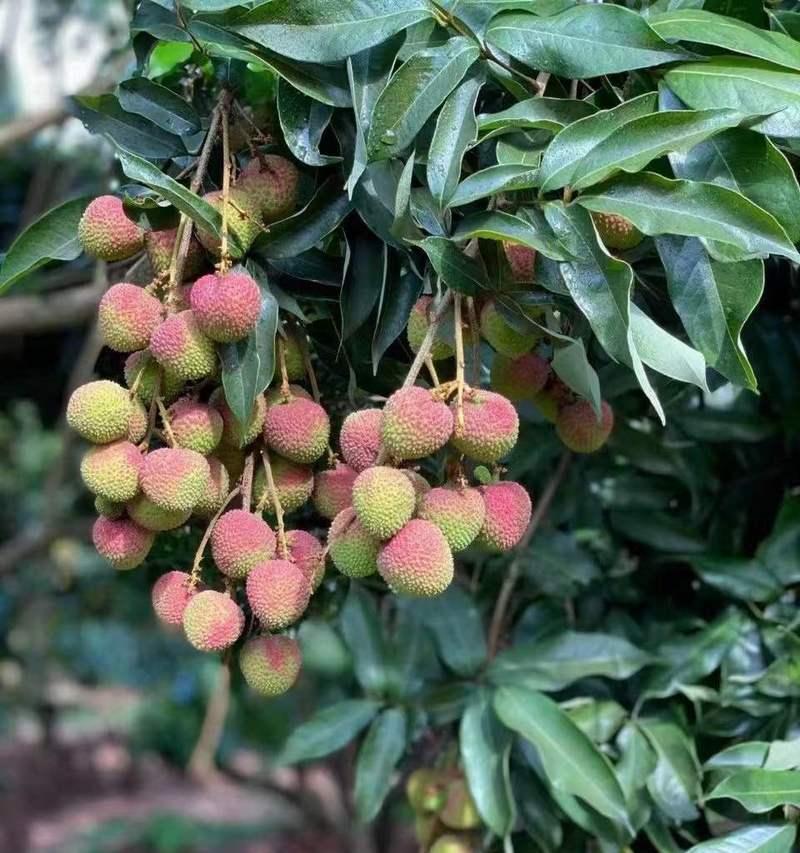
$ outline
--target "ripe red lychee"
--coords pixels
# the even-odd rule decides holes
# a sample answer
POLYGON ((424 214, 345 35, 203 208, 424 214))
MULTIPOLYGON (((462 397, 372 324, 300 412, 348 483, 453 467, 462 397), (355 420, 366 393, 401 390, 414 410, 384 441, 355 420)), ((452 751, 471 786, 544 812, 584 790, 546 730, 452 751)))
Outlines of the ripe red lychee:
POLYGON ((146 348, 155 329, 162 321, 162 303, 142 287, 132 284, 123 282, 113 285, 103 296, 98 307, 98 324, 102 339, 106 346, 118 352, 130 352, 146 348))
POLYGON ((530 497, 527 492, 520 484, 510 481, 503 481, 480 487, 485 507, 484 522, 476 541, 483 546, 495 551, 508 551, 518 544, 530 523, 532 507, 530 497))
POLYGON ((294 164, 286 158, 276 155, 265 155, 250 161, 242 171, 239 186, 249 193, 256 203, 265 223, 270 223, 289 216, 294 210, 296 205, 299 173, 294 164))
POLYGON ((215 524, 211 537, 211 549, 214 560, 219 570, 225 575, 235 578, 243 578, 256 566, 272 559, 275 555, 276 543, 275 535, 267 523, 258 516, 241 509, 234 509, 223 514, 215 524))
POLYGON ((240 652, 239 665, 246 682, 254 691, 267 696, 278 696, 288 691, 296 681, 301 667, 301 655, 299 646, 296 641, 289 637, 268 635, 253 638, 247 641, 240 652))
POLYGON ((536 396, 545 386, 550 375, 550 364, 534 352, 529 352, 515 359, 511 359, 498 353, 494 357, 491 370, 491 384, 492 390, 515 402, 520 402, 524 401, 535 402, 536 396))
POLYGON ((380 550, 377 561, 378 571, 391 589, 398 594, 420 597, 429 597, 439 595, 449 586, 453 578, 454 566, 452 553, 441 530, 431 522, 421 519, 412 519, 391 539, 380 550))
POLYGON ((312 400, 294 397, 288 400, 278 402, 268 407, 264 421, 264 436, 269 446, 282 456, 294 462, 305 464, 312 464, 324 454, 327 448, 330 431, 330 422, 327 414, 323 408, 312 400))
POLYGON ((453 401, 452 406, 456 420, 452 443, 458 450, 478 462, 491 463, 498 461, 510 453, 517 441, 519 425, 518 415, 512 403, 503 396, 494 392, 472 389, 464 396, 463 405, 464 426, 460 429, 457 416, 457 401, 453 401))
POLYGON ((223 275, 213 274, 202 276, 191 286, 190 305, 198 326, 203 333, 212 340, 223 343, 237 341, 248 336, 255 326, 261 312, 261 291, 255 280, 246 273, 232 271, 223 275))
POLYGON ((183 397, 171 405, 168 411, 169 425, 176 444, 180 447, 198 452, 203 455, 209 455, 218 445, 223 433, 223 420, 218 410, 206 404, 198 402, 190 397, 183 397))
POLYGON ((184 610, 182 622, 187 639, 197 650, 212 652, 223 650, 234 644, 241 634, 245 623, 244 612, 228 594, 211 590, 204 590, 193 596, 184 610))
POLYGON ((387 539, 399 531, 414 514, 416 503, 416 496, 414 488, 410 480, 403 471, 386 466, 377 466, 361 472, 355 480, 353 488, 353 507, 361 523, 370 534, 379 539, 387 539))
MULTIPOLYGON (((302 507, 310 498, 314 489, 315 477, 312 467, 295 463, 274 454, 270 462, 276 493, 284 513, 291 513, 302 507)), ((254 499, 269 515, 276 515, 276 510, 268 492, 265 470, 262 465, 258 470, 254 479, 253 488, 254 499)))
POLYGON ((357 472, 347 464, 337 462, 334 468, 319 472, 315 478, 313 497, 313 503, 318 512, 324 517, 331 520, 341 511, 352 504, 352 493, 353 485, 357 476, 357 472))
POLYGON ((348 414, 342 425, 339 438, 342 455, 347 464, 358 473, 374 465, 378 457, 381 447, 381 431, 382 411, 378 409, 365 409, 348 414))
POLYGON ((292 530, 286 532, 286 543, 288 550, 288 559, 300 569, 311 585, 312 591, 317 589, 323 578, 325 563, 323 546, 316 537, 304 530, 292 530))
POLYGON ((169 625, 181 625, 186 607, 195 593, 190 587, 191 576, 187 572, 177 571, 170 571, 160 576, 153 586, 151 596, 154 612, 160 621, 169 625))
POLYGON ((131 410, 126 437, 130 443, 137 444, 143 440, 147 433, 149 418, 148 410, 137 396, 131 399, 131 410))
MULTIPOLYGON (((152 268, 155 275, 165 275, 169 270, 172 258, 177 229, 164 229, 146 232, 144 240, 146 252, 152 268)), ((191 280, 202 272, 206 264, 206 256, 198 241, 193 236, 190 241, 183 272, 184 280, 191 280)))
POLYGON ((556 420, 556 433, 564 444, 573 451, 579 453, 592 453, 604 446, 613 430, 614 416, 611 406, 603 400, 601 404, 601 416, 599 420, 590 403, 583 399, 560 408, 556 420))
POLYGON ((153 332, 150 343, 150 351, 157 361, 174 376, 184 381, 189 381, 205 378, 213 373, 217 365, 216 349, 213 341, 202 333, 191 310, 186 310, 169 316, 153 332))
POLYGON ((84 482, 91 492, 96 495, 118 503, 123 503, 133 498, 139 490, 139 476, 143 462, 142 454, 135 445, 125 440, 121 440, 108 444, 91 447, 85 454, 81 463, 81 475, 84 482))
POLYGON ((173 448, 162 448, 152 451, 145 456, 140 473, 140 483, 143 493, 154 503, 165 510, 184 511, 191 511, 206 490, 210 474, 208 463, 203 456, 195 451, 177 447, 173 448))
POLYGON ((175 529, 184 525, 188 520, 191 514, 191 510, 182 510, 166 509, 157 505, 144 495, 140 493, 132 500, 126 504, 126 510, 130 518, 142 527, 150 531, 159 532, 175 529))
POLYGON ((453 415, 446 403, 439 399, 429 390, 417 386, 413 386, 395 391, 388 399, 384 408, 381 423, 381 434, 383 445, 392 458, 399 460, 420 459, 435 453, 448 442, 453 430, 453 415))
POLYGON ((129 393, 121 386, 108 380, 97 380, 82 385, 73 392, 67 405, 66 418, 69 426, 85 439, 96 444, 106 444, 127 436, 132 407, 129 393))
POLYGON ((143 247, 144 233, 140 227, 125 215, 122 201, 114 196, 104 195, 93 200, 87 207, 78 225, 78 236, 84 251, 92 257, 107 261, 125 260, 140 251, 143 247))
POLYGON ((210 519, 215 513, 221 509, 230 489, 230 476, 227 469, 221 460, 213 455, 206 458, 209 465, 210 475, 206 489, 195 505, 194 513, 201 518, 210 519))
POLYGON ((512 276, 515 282, 532 282, 534 279, 534 274, 536 255, 535 250, 523 245, 507 242, 503 242, 503 249, 511 270, 512 276))
POLYGON ((102 516, 95 521, 92 532, 93 543, 98 553, 112 564, 116 569, 125 570, 134 568, 143 562, 150 550, 154 539, 153 533, 144 529, 128 518, 113 519, 102 516))
POLYGON ((293 563, 284 559, 272 559, 257 566, 247 575, 246 588, 247 599, 254 613, 265 628, 271 631, 280 630, 294 623, 301 617, 307 606, 311 592, 311 583, 301 569, 293 563))
POLYGON ((465 549, 474 541, 483 526, 485 511, 483 499, 479 491, 474 488, 454 486, 432 488, 422 499, 418 511, 418 516, 435 524, 442 532, 452 551, 457 552, 465 549))
POLYGON ((336 516, 330 526, 328 534, 328 552, 336 568, 344 575, 355 578, 369 576, 377 571, 377 557, 381 542, 365 530, 352 508, 346 508, 336 516))

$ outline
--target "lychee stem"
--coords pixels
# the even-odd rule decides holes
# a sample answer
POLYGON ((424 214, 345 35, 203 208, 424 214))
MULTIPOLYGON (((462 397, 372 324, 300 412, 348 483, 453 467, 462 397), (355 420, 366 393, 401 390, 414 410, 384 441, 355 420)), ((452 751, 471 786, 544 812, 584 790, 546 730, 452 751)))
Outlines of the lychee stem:
POLYGON ((176 442, 175 437, 170 424, 168 413, 160 396, 156 396, 155 400, 161 418, 163 429, 170 447, 176 447, 176 442))
POLYGON ((210 537, 217 522, 229 504, 240 493, 240 489, 237 485, 226 497, 222 505, 212 518, 207 527, 199 544, 195 554, 188 584, 188 588, 192 590, 196 587, 199 580, 201 562, 210 537))
POLYGON ((230 156, 229 133, 229 101, 222 104, 221 115, 221 125, 223 149, 222 196, 222 221, 219 272, 224 275, 230 269, 231 263, 228 246, 228 209, 230 198, 230 156))
POLYGON ((430 355, 426 358, 425 363, 426 367, 430 375, 435 387, 440 385, 440 381, 434 363, 430 355))
POLYGON ((305 369, 311 389, 313 398, 317 404, 321 404, 321 395, 315 371, 313 366, 307 341, 304 335, 301 334, 298 338, 298 341, 304 364, 305 369))
POLYGON ((254 464, 254 457, 251 452, 246 458, 241 480, 242 504, 245 511, 249 512, 251 507, 252 497, 253 474, 254 464))
POLYGON ((422 342, 401 388, 411 387, 415 383, 421 369, 430 353, 440 321, 452 302, 453 296, 452 291, 446 290, 429 319, 429 324, 422 342))
POLYGON ((285 531, 283 509, 276 489, 268 451, 265 447, 261 451, 261 457, 265 472, 269 497, 272 503, 276 519, 278 548, 278 552, 281 559, 288 559, 288 549, 285 531))
POLYGON ((278 359, 279 369, 281 377, 281 395, 288 399, 291 395, 290 386, 286 364, 285 343, 282 330, 276 338, 276 344, 278 359))
MULTIPOLYGON (((148 421, 146 433, 144 438, 138 445, 139 449, 145 451, 149 448, 150 443, 155 426, 157 411, 157 401, 160 393, 163 373, 162 369, 159 367, 154 384, 153 391, 153 395, 148 414, 148 421)), ((144 368, 138 374, 140 377, 144 368)))
POLYGON ((462 317, 462 296, 460 292, 456 292, 454 298, 454 328, 456 351, 456 376, 457 390, 456 413, 456 436, 464 432, 464 413, 463 406, 465 361, 463 340, 462 317))
POLYGON ((480 371, 481 367, 480 358, 480 338, 479 327, 475 305, 475 301, 473 297, 467 297, 467 305, 470 333, 472 344, 472 366, 473 370, 472 381, 473 386, 478 387, 480 383, 480 371))

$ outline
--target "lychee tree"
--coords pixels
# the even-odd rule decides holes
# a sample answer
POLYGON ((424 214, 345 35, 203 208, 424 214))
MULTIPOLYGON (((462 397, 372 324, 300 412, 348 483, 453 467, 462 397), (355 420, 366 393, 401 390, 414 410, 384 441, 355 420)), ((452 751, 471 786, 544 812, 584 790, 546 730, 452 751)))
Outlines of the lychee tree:
POLYGON ((67 422, 89 444, 79 474, 95 498, 94 546, 119 571, 145 564, 157 536, 192 541, 194 558, 158 577, 152 590, 154 615, 265 698, 283 694, 303 678, 303 625, 324 618, 345 639, 356 673, 348 695, 297 722, 281 757, 287 762, 312 761, 356 742, 354 803, 361 820, 375 819, 391 791, 404 787, 422 850, 448 853, 484 850, 735 850, 789 851, 794 843, 798 777, 796 682, 788 668, 800 642, 787 597, 800 578, 797 498, 788 497, 773 532, 755 558, 711 529, 699 545, 667 515, 685 504, 691 524, 705 524, 709 497, 689 444, 714 440, 715 420, 702 418, 713 396, 758 390, 741 331, 762 296, 766 271, 786 278, 800 259, 800 188, 794 175, 800 71, 796 13, 754 8, 631 8, 608 4, 391 0, 141 1, 130 24, 136 68, 112 93, 75 98, 75 114, 116 148, 119 179, 107 195, 67 202, 33 224, 8 250, 0 277, 4 290, 50 261, 72 261, 83 251, 117 275, 98 306, 98 333, 115 358, 113 373, 81 385, 68 401, 67 422), (635 542, 658 545, 695 569, 699 584, 723 595, 680 623, 626 607, 634 570, 628 553, 600 535, 598 515, 615 506, 613 467, 622 462, 681 484, 690 497, 629 481, 631 507, 663 510, 654 525, 628 514, 617 526, 635 542))

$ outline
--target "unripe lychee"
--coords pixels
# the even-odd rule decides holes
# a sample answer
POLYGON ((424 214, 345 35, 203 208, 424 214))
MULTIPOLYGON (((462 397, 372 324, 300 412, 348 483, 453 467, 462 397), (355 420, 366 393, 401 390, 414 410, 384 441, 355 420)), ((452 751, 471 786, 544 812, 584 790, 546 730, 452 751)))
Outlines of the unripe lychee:
MULTIPOLYGON (((283 513, 291 513, 303 506, 310 498, 314 489, 315 477, 313 470, 308 466, 300 465, 276 455, 272 455, 270 462, 275 488, 283 513)), ((256 503, 264 506, 264 511, 271 515, 276 514, 274 505, 268 493, 265 470, 262 465, 256 473, 253 484, 253 493, 256 503)))
POLYGON ((143 248, 144 233, 140 227, 125 215, 122 201, 114 196, 104 195, 93 200, 87 207, 78 225, 78 237, 85 252, 92 257, 107 261, 125 260, 143 248))
POLYGON ((391 539, 382 546, 377 558, 378 571, 391 589, 398 594, 420 597, 431 597, 441 594, 453 581, 454 565, 452 553, 441 530, 431 522, 421 519, 412 519, 391 539))
POLYGON ((313 399, 312 396, 307 390, 298 384, 290 383, 286 392, 280 385, 271 388, 266 391, 264 395, 266 406, 268 408, 279 403, 283 403, 289 400, 293 397, 297 397, 309 400, 313 399))
POLYGON ((234 509, 223 514, 216 523, 212 532, 210 541, 213 558, 220 572, 232 578, 243 578, 256 566, 272 559, 275 555, 276 543, 275 535, 270 527, 262 518, 243 509, 234 509))
MULTIPOLYGON (((145 247, 154 275, 163 275, 169 272, 176 237, 177 229, 166 229, 146 232, 144 240, 145 247)), ((200 244, 193 236, 190 241, 183 271, 184 280, 189 280, 200 274, 206 265, 206 256, 200 244)))
POLYGON ((96 444, 106 444, 126 437, 131 414, 131 399, 125 388, 109 380, 97 380, 82 385, 73 392, 67 405, 66 418, 69 426, 85 439, 96 444))
POLYGON ((483 498, 485 509, 484 521, 476 542, 494 551, 507 551, 516 546, 525 533, 530 522, 532 507, 530 497, 525 489, 518 483, 510 481, 503 481, 482 486, 479 490, 483 498))
POLYGON ((383 445, 392 458, 400 460, 419 459, 434 453, 447 443, 453 431, 453 415, 446 403, 439 399, 429 390, 416 386, 397 390, 389 397, 384 408, 381 423, 381 434, 383 445))
POLYGON ((284 353, 284 358, 287 376, 290 381, 303 381, 306 377, 306 369, 303 351, 300 343, 294 334, 287 334, 286 338, 281 340, 284 353))
POLYGON ((92 532, 92 539, 97 552, 116 568, 122 570, 132 569, 143 562, 150 550, 154 539, 153 533, 144 529, 131 520, 126 518, 114 519, 101 516, 95 521, 92 532))
POLYGON ((447 834, 439 837, 430 848, 429 853, 474 853, 475 848, 469 840, 453 834, 447 834))
POLYGON ((278 696, 288 691, 295 683, 301 667, 301 655, 299 646, 295 640, 285 636, 260 636, 248 640, 242 648, 239 657, 239 665, 246 682, 254 691, 267 696, 278 696))
POLYGON ((601 240, 607 248, 622 250, 632 249, 642 241, 644 235, 628 220, 621 216, 612 214, 593 212, 592 217, 599 236, 601 240))
POLYGON ((94 503, 95 510, 98 514, 110 519, 117 519, 122 517, 125 512, 125 505, 112 501, 100 496, 96 496, 94 503))
POLYGON ((160 448, 147 454, 141 467, 140 482, 143 493, 154 503, 167 510, 182 511, 191 511, 206 489, 210 475, 210 471, 207 461, 201 454, 195 451, 177 448, 160 448))
POLYGON ((213 392, 208 403, 219 412, 223 421, 222 443, 232 447, 242 448, 252 443, 262 432, 267 407, 265 399, 262 395, 258 395, 255 399, 252 411, 245 424, 240 423, 226 402, 223 388, 220 387, 213 392))
POLYGON ((231 271, 223 275, 213 274, 202 276, 191 286, 190 305, 198 326, 207 337, 218 342, 234 342, 246 337, 255 326, 261 312, 261 292, 258 285, 249 274, 231 271))
POLYGON ((188 573, 179 571, 170 571, 160 576, 152 588, 151 597, 154 612, 160 621, 169 625, 181 625, 186 607, 195 593, 189 586, 191 577, 188 573))
POLYGON ((311 464, 321 457, 327 449, 330 432, 330 422, 327 414, 323 408, 312 400, 301 398, 292 399, 269 406, 264 421, 264 437, 271 448, 291 461, 303 464, 311 464))
POLYGON ((592 453, 604 446, 613 430, 614 416, 611 406, 603 400, 601 404, 601 417, 599 421, 591 404, 583 399, 560 408, 556 420, 556 432, 561 441, 571 450, 578 453, 592 453))
POLYGON ((428 814, 437 812, 446 803, 446 793, 447 775, 441 770, 434 768, 419 768, 410 774, 406 783, 406 795, 413 810, 419 813, 428 814))
POLYGON ((356 479, 353 486, 353 507, 361 523, 370 534, 380 539, 388 539, 396 533, 407 523, 414 513, 416 504, 416 496, 414 488, 410 480, 403 471, 385 466, 377 466, 361 472, 356 479))
POLYGON ((463 404, 464 426, 460 429, 457 417, 457 401, 453 401, 452 406, 456 420, 452 443, 459 451, 478 462, 493 463, 505 457, 514 447, 518 436, 519 422, 517 412, 513 405, 503 396, 494 392, 472 389, 464 397, 463 404))
POLYGON ((533 352, 529 352, 515 359, 511 359, 498 353, 494 357, 491 370, 491 384, 492 390, 515 402, 528 401, 533 402, 538 394, 545 386, 550 375, 550 363, 533 352))
POLYGON ((417 471, 410 469, 401 469, 406 477, 409 479, 415 492, 415 511, 418 511, 422 501, 426 495, 431 489, 429 482, 417 471))
MULTIPOLYGON (((430 323, 430 314, 433 300, 431 296, 421 296, 411 309, 407 326, 407 338, 410 348, 414 353, 418 352, 426 336, 430 323)), ((454 344, 454 323, 452 310, 439 323, 430 352, 432 360, 439 360, 452 357, 455 353, 454 344)), ((463 330, 465 345, 471 342, 468 325, 463 330)))
POLYGON ((176 444, 180 447, 198 452, 203 455, 207 455, 213 451, 219 443, 223 432, 223 418, 215 408, 184 396, 171 405, 168 411, 169 425, 176 444))
POLYGON ((155 329, 162 321, 162 303, 140 286, 124 282, 113 285, 103 296, 98 307, 98 326, 104 344, 117 352, 130 352, 146 348, 155 329))
POLYGON ((169 316, 154 332, 151 338, 150 351, 156 360, 174 376, 184 381, 194 380, 204 378, 212 374, 217 366, 215 343, 202 333, 191 310, 186 310, 169 316))
POLYGON ((352 505, 352 493, 353 485, 357 476, 357 472, 347 464, 337 462, 334 468, 317 473, 315 480, 313 495, 313 503, 320 515, 331 520, 343 510, 352 505))
POLYGON ((480 322, 481 334, 485 339, 497 352, 510 358, 517 358, 531 350, 539 340, 540 336, 539 332, 532 328, 522 333, 508 323, 493 301, 488 301, 480 311, 480 322))
POLYGON ((159 394, 167 404, 177 396, 183 386, 183 380, 173 374, 170 370, 162 368, 147 349, 139 352, 131 353, 125 361, 124 370, 125 381, 128 388, 136 388, 136 395, 146 406, 152 402, 159 375, 161 372, 161 380, 159 384, 159 394))
POLYGON ((550 422, 555 423, 560 408, 573 400, 573 392, 557 377, 552 373, 545 387, 533 397, 532 401, 536 408, 543 418, 550 422))
MULTIPOLYGON (((262 218, 258 205, 251 195, 243 189, 236 187, 230 190, 227 208, 227 224, 229 237, 228 248, 231 257, 239 258, 246 253, 262 229, 262 218)), ((197 232, 198 239, 205 249, 215 256, 219 256, 221 248, 221 240, 210 232, 198 227, 197 232)), ((223 198, 221 191, 214 191, 203 196, 203 200, 217 209, 222 216, 223 198)))
POLYGON ((143 461, 142 454, 135 445, 125 440, 120 440, 109 444, 91 447, 84 456, 80 467, 82 479, 89 490, 94 494, 118 503, 123 503, 133 498, 139 492, 139 476, 143 461))
POLYGON ((234 644, 241 634, 244 627, 245 619, 243 611, 229 595, 212 590, 204 590, 193 596, 185 608, 182 623, 187 638, 191 645, 201 651, 220 651, 234 644))
POLYGON ((230 490, 230 476, 222 461, 218 458, 212 456, 207 458, 210 472, 210 476, 205 490, 195 505, 193 512, 201 518, 211 518, 216 512, 220 510, 230 490))
POLYGON ((360 472, 374 465, 380 452, 381 446, 381 431, 382 411, 378 409, 365 409, 348 414, 342 425, 339 438, 340 446, 343 458, 354 471, 360 472))
POLYGON ((323 578, 325 565, 323 546, 316 537, 303 530, 292 530, 286 532, 285 538, 288 551, 288 559, 300 569, 310 584, 312 591, 317 589, 323 578))
POLYGON ((423 498, 419 507, 418 516, 435 524, 442 532, 451 550, 455 552, 463 550, 473 542, 483 526, 485 511, 483 499, 479 491, 474 488, 454 486, 432 488, 423 498))
POLYGON ((439 819, 450 829, 464 830, 474 829, 480 825, 480 817, 466 782, 464 779, 456 779, 447 785, 447 799, 444 806, 439 812, 439 819))
POLYGON ((137 444, 143 440, 147 433, 149 421, 149 413, 138 396, 131 399, 131 410, 126 438, 130 443, 137 444))
POLYGON ((344 575, 356 578, 369 576, 377 571, 377 557, 380 547, 380 541, 368 533, 358 519, 353 508, 346 508, 335 517, 330 526, 328 534, 328 552, 336 568, 344 575))
POLYGON ((175 529, 184 525, 191 515, 191 510, 170 510, 162 508, 141 493, 127 503, 126 510, 131 519, 145 529, 156 532, 162 532, 175 529))
POLYGON ((532 282, 534 279, 534 274, 536 255, 535 250, 527 246, 503 241, 503 246, 504 252, 510 268, 514 282, 532 282))
POLYGON ((246 584, 246 594, 253 612, 265 628, 272 631, 283 629, 299 619, 307 607, 311 592, 311 583, 301 569, 290 561, 283 559, 273 559, 259 564, 248 573, 246 584))
POLYGON ((276 155, 264 155, 250 161, 242 170, 239 186, 251 195, 257 205, 265 223, 270 223, 289 216, 294 210, 297 202, 297 189, 299 173, 294 164, 286 158, 276 155))

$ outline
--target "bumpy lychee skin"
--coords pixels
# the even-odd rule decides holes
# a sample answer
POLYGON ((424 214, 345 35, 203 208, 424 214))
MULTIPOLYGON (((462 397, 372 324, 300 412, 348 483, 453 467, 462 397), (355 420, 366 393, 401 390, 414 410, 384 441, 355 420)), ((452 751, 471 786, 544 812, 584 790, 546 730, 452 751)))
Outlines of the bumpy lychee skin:
POLYGON ((99 303, 98 314, 98 324, 102 339, 106 346, 118 352, 130 352, 146 348, 155 329, 162 321, 162 304, 158 299, 150 294, 143 288, 134 284, 122 282, 114 285, 106 292, 99 303))
POLYGON ((311 400, 312 396, 306 389, 299 385, 291 383, 288 387, 288 391, 285 391, 280 385, 269 389, 265 392, 264 396, 267 409, 274 405, 283 403, 292 398, 301 398, 311 400))
POLYGON ((479 487, 485 506, 484 522, 475 542, 494 551, 508 551, 518 544, 530 523, 532 506, 530 497, 525 489, 517 482, 505 481, 479 487))
POLYGON ((559 410, 555 423, 557 435, 568 448, 577 453, 593 453, 605 445, 614 427, 614 415, 611 406, 603 400, 601 404, 601 417, 599 421, 589 401, 581 400, 565 406, 559 410))
POLYGON ((219 412, 223 421, 222 443, 232 447, 242 448, 252 443, 262 432, 267 407, 265 399, 262 395, 256 397, 250 416, 245 424, 241 424, 237 419, 226 402, 223 388, 218 388, 212 394, 208 403, 219 412))
POLYGON ((628 220, 619 215, 593 212, 592 218, 601 240, 607 248, 622 250, 627 250, 636 247, 642 240, 644 235, 628 220))
POLYGON ((100 496, 96 496, 94 503, 95 510, 98 514, 110 519, 117 519, 122 517, 125 512, 125 505, 112 501, 100 496))
MULTIPOLYGON (((493 463, 505 457, 514 447, 518 438, 519 421, 516 409, 506 398, 497 393, 483 390, 471 390, 464 398, 463 407, 464 425, 462 430, 456 421, 452 442, 457 449, 475 461, 486 463, 493 463)), ((451 405, 456 415, 456 400, 451 405)))
POLYGON ((293 530, 286 533, 286 540, 289 560, 299 568, 310 583, 312 591, 316 590, 323 579, 325 566, 324 551, 322 544, 311 534, 302 530, 293 530))
MULTIPOLYGON (((270 463, 278 499, 284 513, 291 513, 302 507, 310 498, 314 488, 315 476, 312 468, 292 462, 274 454, 270 463)), ((254 499, 259 506, 264 505, 264 511, 270 515, 276 515, 276 509, 268 493, 266 473, 262 465, 258 470, 254 479, 253 488, 254 499)))
POLYGON ((524 245, 507 242, 503 242, 503 247, 506 258, 509 264, 514 281, 519 282, 532 282, 534 279, 534 274, 536 255, 536 251, 524 245))
POLYGON ((381 433, 382 411, 378 409, 365 409, 348 414, 342 425, 339 438, 342 455, 344 459, 351 468, 359 473, 375 464, 381 449, 381 433))
POLYGON ((410 469, 401 469, 406 477, 409 479, 415 492, 415 505, 416 511, 418 511, 422 501, 427 493, 431 491, 431 486, 427 480, 417 471, 410 469))
POLYGON ((114 502, 122 503, 133 498, 139 492, 139 476, 143 462, 142 454, 135 445, 125 440, 110 443, 90 448, 84 456, 81 463, 81 476, 88 489, 94 494, 114 502))
POLYGON ((493 301, 489 301, 482 307, 480 315, 480 326, 483 337, 497 352, 510 358, 518 358, 532 349, 540 338, 539 332, 534 330, 521 332, 509 324, 500 312, 493 301))
POLYGON ((168 411, 169 424, 176 443, 180 447, 198 452, 203 455, 209 455, 218 445, 223 433, 223 419, 219 412, 213 407, 196 401, 189 397, 183 397, 172 404, 168 411))
POLYGON ((480 492, 474 488, 454 486, 432 488, 423 498, 418 511, 418 516, 435 524, 442 532, 452 551, 457 552, 465 549, 475 540, 483 525, 485 514, 485 506, 480 492))
POLYGON ((130 443, 137 444, 143 440, 147 433, 149 417, 147 409, 138 397, 131 398, 131 410, 126 437, 130 443))
POLYGON ((168 403, 176 397, 183 386, 183 380, 176 376, 169 370, 161 368, 148 349, 131 353, 125 361, 124 370, 125 381, 128 388, 136 387, 136 395, 145 405, 149 405, 152 401, 159 375, 161 372, 161 379, 158 387, 160 396, 168 403))
MULTIPOLYGON (((177 229, 166 229, 146 232, 144 240, 146 252, 155 275, 162 275, 168 273, 172 257, 177 229)), ((206 257, 202 248, 196 239, 192 237, 186 258, 183 272, 185 280, 189 280, 200 274, 206 265, 206 257)))
POLYGON ((531 352, 514 359, 509 358, 498 353, 494 357, 491 370, 491 384, 492 390, 515 402, 529 401, 534 402, 538 393, 544 388, 550 375, 550 366, 548 362, 535 353, 531 352))
POLYGON ((330 434, 330 422, 327 414, 323 408, 312 400, 294 398, 268 407, 264 422, 264 437, 271 448, 291 461, 303 464, 312 464, 324 454, 327 448, 330 434))
POLYGON ((233 578, 243 578, 256 566, 272 559, 275 555, 276 543, 275 535, 267 523, 258 516, 241 509, 234 509, 223 514, 214 526, 211 537, 211 549, 214 560, 219 570, 224 574, 233 578))
POLYGON ((355 578, 365 577, 374 574, 377 570, 377 556, 380 549, 380 541, 365 530, 352 508, 346 508, 335 517, 330 526, 328 534, 328 552, 336 568, 344 575, 355 578))
POLYGON ((292 562, 282 559, 272 559, 257 566, 247 575, 246 588, 247 599, 254 613, 265 628, 271 631, 281 630, 295 622, 300 618, 307 607, 311 592, 311 583, 301 569, 292 562))
MULTIPOLYGON (((229 238, 228 247, 231 257, 238 258, 245 254, 261 231, 263 222, 259 207, 249 192, 237 187, 230 191, 228 204, 227 219, 229 238)), ((198 227, 196 236, 204 248, 213 255, 219 256, 221 248, 220 240, 208 231, 198 227)), ((213 206, 222 214, 223 200, 221 191, 214 191, 203 196, 203 200, 213 206)))
POLYGON ((294 164, 286 158, 276 155, 264 155, 262 159, 252 159, 243 170, 239 185, 255 200, 265 223, 270 223, 289 216, 295 210, 297 199, 297 188, 299 173, 294 164))
POLYGON ((114 196, 104 195, 93 200, 87 207, 78 225, 78 236, 84 251, 92 257, 107 261, 125 260, 143 248, 144 233, 140 227, 125 215, 122 201, 114 196))
POLYGON ((159 506, 141 493, 126 504, 126 510, 130 518, 143 528, 155 532, 162 532, 175 529, 184 525, 188 520, 191 514, 191 510, 169 510, 159 506))
POLYGON ((182 622, 187 639, 197 650, 212 652, 223 650, 234 644, 241 634, 244 627, 245 619, 243 611, 229 595, 211 590, 204 590, 193 596, 184 610, 182 622))
POLYGON ((359 474, 354 483, 352 496, 354 509, 362 525, 371 535, 383 540, 390 538, 406 524, 415 512, 416 496, 414 488, 410 480, 403 471, 385 466, 377 466, 366 470, 359 474))
POLYGON ((286 692, 294 685, 301 667, 301 654, 299 646, 295 640, 285 636, 262 636, 249 639, 242 648, 239 658, 239 665, 246 682, 255 691, 266 696, 277 696, 286 692))
POLYGON ((127 436, 131 410, 131 402, 128 392, 121 386, 109 380, 97 380, 82 385, 73 392, 67 405, 66 418, 69 426, 85 439, 96 444, 106 444, 127 436))
POLYGON ((230 490, 230 476, 222 461, 217 457, 207 457, 210 473, 209 481, 204 492, 193 508, 194 514, 201 518, 210 519, 216 512, 220 510, 230 490))
POLYGON ((446 403, 434 396, 431 391, 417 386, 397 390, 389 397, 384 408, 381 423, 381 435, 384 447, 392 458, 400 460, 419 459, 435 453, 448 442, 453 430, 453 415, 446 403))
POLYGON ((155 359, 174 376, 184 381, 189 381, 204 378, 212 374, 216 368, 217 360, 214 342, 202 333, 191 310, 186 310, 170 316, 160 324, 151 337, 150 350, 155 359))
POLYGON ((223 343, 234 342, 246 337, 256 325, 261 309, 261 293, 258 285, 252 277, 244 273, 230 272, 224 275, 213 274, 202 276, 192 285, 190 299, 191 310, 201 331, 212 340, 223 343))
POLYGON ((98 553, 112 564, 116 569, 123 570, 131 569, 141 564, 149 552, 154 540, 154 535, 129 519, 113 519, 102 516, 95 521, 92 532, 93 543, 98 553))
MULTIPOLYGON (((410 313, 407 326, 407 338, 410 348, 414 353, 418 352, 426 335, 430 323, 429 314, 433 299, 429 296, 422 296, 415 303, 410 313)), ((448 336, 441 326, 436 333, 433 344, 430 351, 430 355, 433 360, 440 360, 452 357, 454 353, 453 341, 448 341, 448 336)))
POLYGON ((195 593, 190 587, 191 576, 187 572, 171 571, 160 576, 152 588, 151 597, 153 608, 156 615, 161 622, 168 625, 181 625, 186 607, 195 593))
POLYGON ((313 502, 316 509, 323 517, 331 520, 343 510, 352 505, 352 491, 355 480, 358 475, 356 471, 347 464, 337 462, 334 468, 323 471, 316 475, 313 496, 313 502))
POLYGON ((453 582, 454 566, 452 553, 442 532, 434 523, 421 519, 412 519, 391 539, 380 550, 377 561, 378 571, 391 589, 398 594, 419 597, 432 597, 440 594, 453 582))
POLYGON ((206 489, 210 475, 210 470, 206 459, 195 451, 177 448, 161 448, 147 454, 142 465, 140 476, 140 483, 143 493, 158 506, 168 510, 181 511, 191 511, 206 489))

